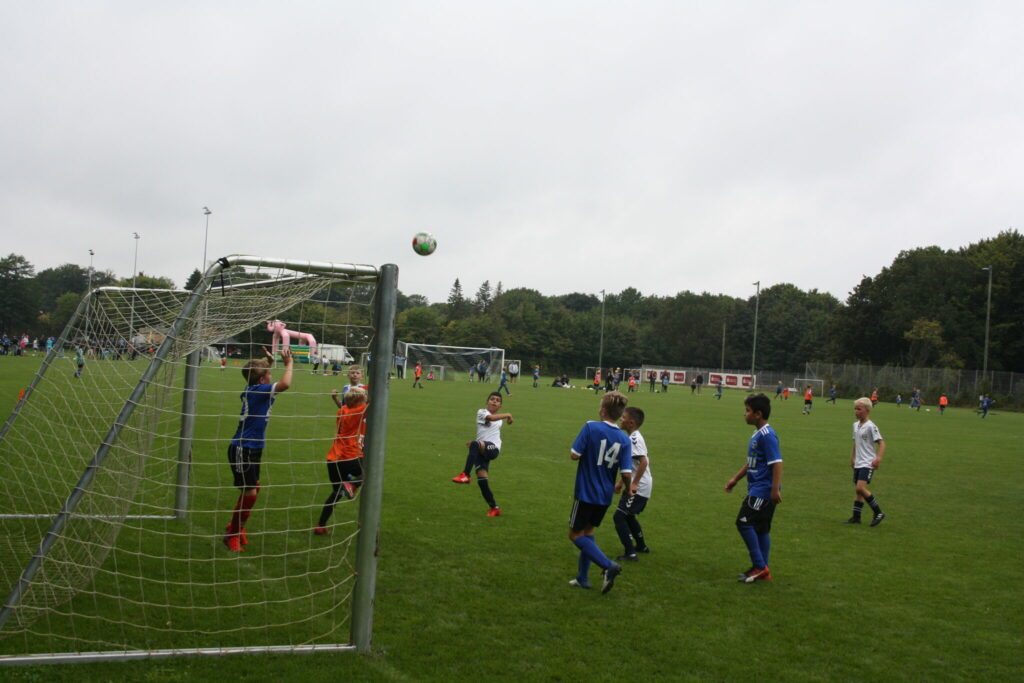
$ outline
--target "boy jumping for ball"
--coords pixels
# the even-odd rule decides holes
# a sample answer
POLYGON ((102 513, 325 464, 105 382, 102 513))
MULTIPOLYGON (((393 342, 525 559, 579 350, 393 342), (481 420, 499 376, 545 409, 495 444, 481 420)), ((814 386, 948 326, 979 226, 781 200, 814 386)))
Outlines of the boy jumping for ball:
POLYGON ((241 415, 235 434, 228 448, 228 461, 231 466, 235 486, 241 490, 223 540, 228 549, 233 552, 242 552, 242 545, 248 545, 245 524, 257 499, 260 488, 260 465, 271 408, 276 395, 290 389, 293 372, 293 360, 289 346, 284 346, 280 352, 285 362, 285 370, 280 380, 272 383, 271 370, 274 360, 273 355, 264 348, 267 359, 255 359, 248 362, 241 371, 248 384, 240 396, 242 404, 241 415))
POLYGON ((777 435, 767 421, 771 411, 770 399, 763 394, 753 394, 744 399, 745 411, 744 418, 747 424, 756 428, 749 442, 746 463, 725 485, 725 492, 731 492, 740 479, 746 477, 748 490, 736 519, 736 526, 748 550, 753 566, 739 577, 740 582, 751 583, 772 578, 768 564, 770 549, 770 532, 775 506, 781 502, 781 486, 783 463, 777 435))
POLYGON ((860 524, 864 504, 866 501, 873 511, 871 526, 876 526, 886 517, 867 485, 872 481, 874 471, 880 466, 885 450, 885 443, 877 427, 869 418, 873 401, 869 398, 863 397, 855 400, 855 415, 857 419, 853 426, 853 444, 850 461, 856 493, 852 517, 844 523, 851 524, 860 524))
POLYGON ((323 535, 329 533, 326 525, 340 497, 354 498, 363 478, 362 462, 363 454, 363 443, 366 427, 367 392, 363 387, 349 385, 344 393, 344 401, 339 400, 337 390, 332 390, 332 399, 338 407, 336 422, 336 436, 326 457, 329 477, 333 489, 325 502, 317 525, 314 529, 314 534, 323 535))
POLYGON ((498 413, 502 406, 502 394, 492 391, 487 398, 486 407, 477 411, 476 420, 476 440, 467 443, 468 453, 464 469, 452 481, 458 484, 467 484, 471 483, 470 474, 475 470, 481 494, 489 506, 488 517, 495 517, 501 515, 501 509, 496 503, 489 484, 489 464, 499 456, 501 445, 500 431, 505 419, 512 425, 514 417, 509 413, 498 413))
POLYGON ((624 410, 620 428, 630 436, 631 456, 634 468, 631 482, 627 487, 621 479, 615 486, 615 493, 622 493, 613 518, 616 530, 624 548, 624 554, 616 558, 617 561, 636 561, 638 557, 637 553, 650 553, 645 541, 642 528, 637 517, 645 508, 651 496, 652 479, 646 443, 639 429, 643 424, 645 415, 641 409, 629 405, 624 410))

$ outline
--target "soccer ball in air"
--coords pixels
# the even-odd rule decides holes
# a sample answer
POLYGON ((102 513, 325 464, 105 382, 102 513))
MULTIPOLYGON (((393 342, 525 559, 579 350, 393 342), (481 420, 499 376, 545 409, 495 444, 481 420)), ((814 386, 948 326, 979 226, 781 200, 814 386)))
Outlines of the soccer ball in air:
POLYGON ((426 256, 431 254, 435 251, 437 244, 436 240, 432 234, 425 232, 420 232, 415 235, 412 241, 413 250, 418 254, 422 256, 426 256))

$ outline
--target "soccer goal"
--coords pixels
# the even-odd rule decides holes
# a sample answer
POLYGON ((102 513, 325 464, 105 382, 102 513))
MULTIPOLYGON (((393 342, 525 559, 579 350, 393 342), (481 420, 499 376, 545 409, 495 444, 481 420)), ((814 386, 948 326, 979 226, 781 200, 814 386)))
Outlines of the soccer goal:
MULTIPOLYGON (((248 522, 245 552, 230 552, 222 541, 239 499, 226 453, 239 421, 244 362, 289 345, 311 350, 321 342, 388 354, 393 346, 398 267, 296 261, 231 255, 213 263, 193 292, 109 287, 94 290, 85 297, 0 432, 0 570, 5 598, 0 614, 0 664, 134 659, 178 655, 366 650, 370 647, 389 389, 386 364, 370 368, 363 488, 336 505, 325 536, 312 533, 331 490, 324 458, 334 440, 336 411, 330 392, 345 382, 296 370, 290 390, 276 397, 261 467, 258 498, 248 522), (208 359, 210 345, 228 350, 226 366, 208 359)), ((279 380, 284 366, 277 362, 272 377, 279 380)))
POLYGON ((824 380, 819 379, 803 378, 798 377, 793 379, 793 387, 801 396, 809 384, 812 387, 813 395, 817 397, 822 397, 824 394, 824 380))
POLYGON ((417 363, 421 363, 426 377, 429 367, 434 367, 435 377, 439 375, 441 380, 455 380, 458 373, 467 377, 472 369, 478 367, 481 361, 485 362, 487 369, 487 376, 497 378, 504 366, 504 349, 436 345, 404 342, 398 341, 398 353, 406 357, 406 375, 410 376, 417 363))

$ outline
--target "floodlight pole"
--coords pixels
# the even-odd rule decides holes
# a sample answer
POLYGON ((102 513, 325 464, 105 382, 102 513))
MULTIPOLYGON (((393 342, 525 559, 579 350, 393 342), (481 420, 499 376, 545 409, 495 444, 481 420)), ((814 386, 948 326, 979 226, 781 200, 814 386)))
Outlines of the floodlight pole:
POLYGON ((135 243, 133 265, 133 269, 132 290, 133 288, 130 316, 130 320, 129 333, 133 340, 135 335, 134 324, 134 308, 136 293, 135 294, 137 275, 137 263, 138 247, 140 236, 136 231, 132 233, 135 243))
POLYGON ((204 246, 202 264, 200 270, 201 273, 205 272, 207 265, 207 249, 208 239, 209 217, 212 213, 212 211, 208 207, 204 206, 203 209, 205 217, 204 246))
POLYGON ((600 331, 599 354, 599 358, 598 371, 603 372, 603 346, 605 317, 605 306, 606 292, 603 288, 601 291, 602 296, 601 307, 601 320, 600 331))
POLYGON ((725 354, 726 332, 726 322, 723 320, 722 331, 721 358, 720 361, 720 374, 724 374, 724 358, 725 354))
POLYGON ((90 257, 89 269, 88 273, 87 294, 91 289, 91 285, 93 274, 93 258, 95 253, 93 249, 88 250, 90 257))
POLYGON ((757 339, 759 304, 760 281, 753 283, 756 287, 755 310, 755 314, 753 336, 752 356, 751 363, 751 369, 750 373, 751 377, 751 391, 755 388, 754 383, 757 339))
POLYGON ((983 378, 987 378, 988 353, 989 347, 990 323, 993 265, 990 265, 981 269, 988 272, 987 306, 986 311, 985 338, 983 360, 983 378))

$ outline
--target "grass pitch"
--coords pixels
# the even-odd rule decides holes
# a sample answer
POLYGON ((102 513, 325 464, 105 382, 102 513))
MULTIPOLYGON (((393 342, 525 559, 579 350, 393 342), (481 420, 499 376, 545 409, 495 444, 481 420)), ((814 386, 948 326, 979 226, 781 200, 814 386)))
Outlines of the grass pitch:
MULTIPOLYGON (((742 586, 734 577, 750 564, 733 522, 743 492, 723 493, 724 482, 743 464, 750 429, 742 419, 742 393, 728 391, 721 401, 675 386, 666 394, 630 393, 630 403, 643 408, 654 483, 652 500, 640 518, 652 553, 627 566, 609 595, 569 587, 578 554, 566 537, 575 468, 567 453, 583 421, 597 418, 597 402, 591 392, 515 384, 503 407, 516 418, 503 429, 503 449, 491 472, 492 487, 504 514, 490 519, 476 485, 458 486, 449 481, 463 464, 476 410, 494 386, 460 382, 428 383, 422 391, 396 379, 392 384, 383 522, 373 651, 370 655, 260 656, 5 669, 8 680, 77 679, 173 680, 202 678, 339 680, 608 680, 633 678, 751 679, 1020 680, 1024 674, 1024 590, 1017 579, 1024 525, 1015 503, 1021 493, 1024 415, 997 412, 984 420, 964 409, 917 411, 880 404, 872 414, 889 446, 872 488, 888 517, 879 527, 844 526, 854 498, 849 464, 853 396, 828 406, 819 398, 810 417, 801 414, 802 401, 774 402, 770 421, 779 434, 785 465, 782 505, 777 509, 772 536, 772 582, 742 586)), ((0 412, 5 416, 39 364, 39 358, 0 358, 0 412)), ((282 395, 275 409, 300 414, 344 381, 298 373, 293 394, 282 395)), ((621 552, 609 515, 595 537, 611 557, 621 552)))

